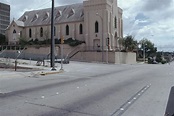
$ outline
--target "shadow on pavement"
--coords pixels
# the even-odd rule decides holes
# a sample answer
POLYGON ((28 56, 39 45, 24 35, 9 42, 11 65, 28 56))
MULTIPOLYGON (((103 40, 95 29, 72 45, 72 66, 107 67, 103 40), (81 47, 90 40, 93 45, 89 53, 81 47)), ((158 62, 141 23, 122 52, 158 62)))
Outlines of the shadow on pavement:
POLYGON ((169 97, 167 106, 165 114, 165 116, 174 116, 174 85, 171 89, 169 97))

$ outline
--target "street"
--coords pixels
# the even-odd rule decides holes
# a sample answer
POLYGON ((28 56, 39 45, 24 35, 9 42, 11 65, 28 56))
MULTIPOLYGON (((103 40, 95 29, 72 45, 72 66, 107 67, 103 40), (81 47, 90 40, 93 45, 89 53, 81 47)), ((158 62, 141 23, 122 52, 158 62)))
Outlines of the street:
POLYGON ((174 85, 174 77, 173 79, 174 71, 174 63, 162 65, 162 64, 153 65, 143 64, 126 65, 120 64, 115 65, 111 64, 84 63, 82 62, 72 62, 69 64, 64 65, 65 72, 57 74, 48 75, 44 76, 39 75, 35 75, 28 77, 13 77, 14 73, 12 76, 5 78, 0 78, 0 116, 164 116, 166 109, 171 89, 174 85))

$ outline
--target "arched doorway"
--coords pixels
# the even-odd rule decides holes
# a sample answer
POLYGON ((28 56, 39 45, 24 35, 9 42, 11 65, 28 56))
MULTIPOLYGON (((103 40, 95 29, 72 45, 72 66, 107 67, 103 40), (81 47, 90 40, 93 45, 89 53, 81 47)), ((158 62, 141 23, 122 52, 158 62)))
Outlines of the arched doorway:
POLYGON ((100 39, 94 39, 93 41, 94 45, 93 43, 94 47, 93 49, 96 50, 100 50, 101 46, 100 48, 100 39))

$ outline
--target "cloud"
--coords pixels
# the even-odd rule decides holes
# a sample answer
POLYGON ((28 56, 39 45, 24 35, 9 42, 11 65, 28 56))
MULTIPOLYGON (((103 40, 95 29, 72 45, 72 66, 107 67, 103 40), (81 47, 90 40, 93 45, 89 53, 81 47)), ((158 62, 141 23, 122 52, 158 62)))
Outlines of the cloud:
POLYGON ((171 6, 173 1, 174 0, 144 0, 144 3, 143 10, 147 11, 151 11, 165 9, 171 6))
MULTIPOLYGON (((122 8, 123 10, 123 20, 124 36, 128 35, 127 34, 135 36, 136 39, 139 40, 145 37, 149 39, 153 42, 154 42, 156 46, 163 46, 165 47, 171 43, 174 43, 174 33, 173 35, 174 29, 174 12, 173 14, 174 8, 174 0, 122 0, 118 0, 118 6, 122 8)), ((46 8, 51 7, 51 0, 25 0, 27 1, 21 0, 1 0, 1 2, 6 3, 11 5, 11 19, 13 19, 13 17, 17 19, 26 11, 37 9, 46 8)), ((68 4, 81 3, 84 1, 82 0, 55 0, 55 6, 67 5, 68 4)))
POLYGON ((84 1, 82 0, 72 0, 74 1, 70 0, 55 0, 55 3, 58 5, 65 5, 78 3, 82 3, 84 1))

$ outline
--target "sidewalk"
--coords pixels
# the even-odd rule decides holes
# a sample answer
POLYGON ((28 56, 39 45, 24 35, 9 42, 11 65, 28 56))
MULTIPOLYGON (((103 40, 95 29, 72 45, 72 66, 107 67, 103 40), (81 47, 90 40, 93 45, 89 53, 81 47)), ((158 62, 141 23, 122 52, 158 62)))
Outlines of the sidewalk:
MULTIPOLYGON (((55 74, 60 73, 63 71, 59 71, 59 67, 58 66, 56 71, 51 71, 51 68, 47 66, 50 66, 48 65, 50 64, 46 62, 45 64, 46 66, 36 66, 37 61, 27 60, 18 59, 17 62, 18 62, 17 66, 22 67, 34 69, 37 69, 35 70, 31 70, 30 72, 30 69, 26 69, 26 71, 20 71, 20 69, 17 69, 16 73, 15 70, 11 69, 10 70, 6 69, 4 69, 0 70, 0 78, 15 78, 28 77, 32 77, 36 75, 42 75, 42 76, 50 74, 55 74)), ((7 63, 7 64, 11 64, 15 65, 14 64, 15 59, 12 59, 0 58, 0 62, 7 63)))

